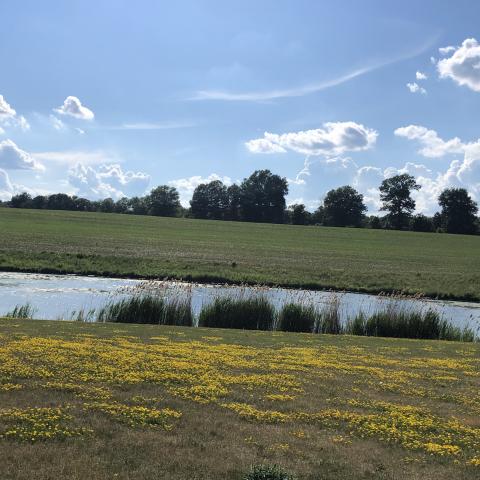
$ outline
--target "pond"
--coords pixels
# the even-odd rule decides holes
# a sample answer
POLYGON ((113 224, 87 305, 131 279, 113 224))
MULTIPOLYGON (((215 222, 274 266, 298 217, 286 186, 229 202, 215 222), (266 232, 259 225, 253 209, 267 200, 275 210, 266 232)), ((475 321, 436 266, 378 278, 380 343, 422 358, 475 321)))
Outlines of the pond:
POLYGON ((461 327, 468 326, 478 332, 480 328, 480 303, 410 299, 393 300, 388 297, 347 292, 337 293, 318 291, 295 290, 275 288, 198 284, 164 281, 147 282, 140 280, 107 278, 86 276, 39 274, 0 272, 0 317, 10 311, 16 306, 28 303, 34 308, 35 318, 56 320, 71 319, 80 311, 86 313, 96 311, 110 301, 135 294, 146 289, 152 289, 166 295, 191 295, 193 312, 197 315, 203 305, 219 295, 230 296, 263 294, 277 307, 289 301, 313 304, 319 306, 325 305, 332 301, 332 296, 336 296, 339 302, 340 315, 343 321, 354 316, 361 311, 368 315, 383 307, 390 302, 400 302, 408 307, 423 309, 430 308, 441 313, 444 318, 461 327))

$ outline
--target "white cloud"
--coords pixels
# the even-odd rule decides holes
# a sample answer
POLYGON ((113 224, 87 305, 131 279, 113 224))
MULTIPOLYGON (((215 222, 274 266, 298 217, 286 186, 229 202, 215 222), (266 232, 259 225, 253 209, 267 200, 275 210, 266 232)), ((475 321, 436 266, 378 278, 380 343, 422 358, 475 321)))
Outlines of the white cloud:
POLYGON ((5 201, 10 199, 13 193, 13 186, 11 182, 7 172, 5 170, 1 169, 0 170, 0 200, 5 201))
POLYGON ((4 135, 6 133, 4 129, 1 127, 0 128, 0 135, 4 135))
POLYGON ((124 196, 143 195, 150 181, 150 176, 141 172, 123 171, 120 165, 116 164, 108 165, 102 165, 97 169, 82 164, 78 164, 69 170, 68 179, 69 184, 76 189, 77 195, 88 198, 96 199, 110 197, 117 199, 124 196))
MULTIPOLYGON (((16 112, 5 99, 2 94, 0 96, 0 123, 5 127, 18 127, 25 131, 29 130, 30 126, 28 122, 25 117, 21 115, 18 117, 16 112)), ((0 134, 6 133, 4 129, 0 127, 0 134)))
POLYGON ((448 46, 446 47, 442 47, 438 49, 440 54, 443 56, 445 56, 452 52, 456 50, 456 47, 452 46, 448 46))
POLYGON ((360 124, 350 121, 348 122, 329 122, 324 124, 322 128, 311 130, 287 133, 281 135, 265 132, 263 138, 253 140, 246 142, 246 146, 252 153, 277 153, 288 150, 307 155, 322 155, 328 157, 339 156, 348 151, 352 152, 366 150, 374 146, 378 133, 374 130, 367 128, 360 124))
POLYGON ((37 170, 44 170, 44 166, 28 153, 20 148, 11 140, 8 139, 0 142, 0 167, 8 169, 37 170))
POLYGON ((54 129, 58 131, 62 131, 66 129, 66 126, 64 122, 54 115, 50 115, 49 118, 51 124, 54 129))
POLYGON ((208 183, 212 181, 219 180, 223 182, 226 186, 230 186, 234 183, 230 177, 226 176, 221 176, 217 174, 213 173, 206 177, 199 176, 195 176, 173 180, 168 182, 168 185, 175 187, 178 191, 180 196, 180 200, 183 206, 189 206, 189 201, 191 198, 196 187, 204 183, 208 183))
POLYGON ((425 73, 418 71, 416 73, 416 79, 419 80, 426 80, 428 77, 425 73))
POLYGON ((36 160, 44 162, 52 162, 61 165, 67 165, 72 167, 77 164, 88 165, 98 165, 115 163, 119 163, 120 159, 114 154, 100 150, 88 151, 83 151, 68 150, 64 151, 52 151, 31 153, 36 160))
POLYGON ((16 111, 12 108, 4 98, 3 95, 0 95, 0 118, 11 118, 15 116, 16 115, 16 111))
POLYGON ((422 147, 418 152, 423 156, 432 158, 441 157, 447 154, 464 153, 464 145, 458 137, 445 141, 439 137, 436 131, 427 129, 426 127, 415 125, 409 125, 409 126, 397 128, 393 133, 397 136, 404 137, 410 140, 418 141, 422 147))
POLYGON ((425 94, 427 93, 426 89, 420 86, 415 82, 411 83, 407 83, 406 85, 410 92, 413 93, 418 93, 425 94))
MULTIPOLYGON (((473 142, 462 142, 458 137, 447 141, 440 138, 435 130, 429 130, 424 127, 411 125, 395 131, 396 135, 404 136, 409 139, 419 141, 424 147, 418 152, 425 157, 440 157, 449 154, 463 154, 463 160, 453 159, 445 172, 435 172, 422 165, 407 163, 404 168, 397 172, 406 172, 416 176, 418 183, 422 186, 421 190, 414 194, 417 201, 417 210, 427 213, 436 212, 438 195, 447 187, 462 187, 467 189, 478 202, 480 198, 480 140, 473 142)), ((386 169, 385 174, 396 173, 391 169, 386 169)))
POLYGON ((465 86, 476 92, 480 92, 480 46, 475 38, 471 38, 463 41, 462 45, 458 48, 446 47, 449 51, 445 54, 453 54, 449 57, 438 61, 437 65, 437 69, 441 78, 452 78, 458 85, 465 86))
POLYGON ((261 138, 257 139, 251 140, 245 143, 248 150, 252 153, 262 153, 267 154, 280 153, 284 153, 287 151, 283 147, 265 138, 261 138))
POLYGON ((78 119, 87 120, 94 120, 94 115, 93 111, 83 105, 77 97, 73 96, 68 96, 65 100, 62 106, 54 109, 54 111, 60 114, 73 117, 78 119))

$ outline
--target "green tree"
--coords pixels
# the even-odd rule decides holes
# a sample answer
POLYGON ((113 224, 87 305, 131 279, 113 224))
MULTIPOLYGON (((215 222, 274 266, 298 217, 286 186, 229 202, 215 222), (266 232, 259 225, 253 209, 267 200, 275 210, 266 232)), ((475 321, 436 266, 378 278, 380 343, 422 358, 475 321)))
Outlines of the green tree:
POLYGON ((434 224, 432 219, 422 214, 417 215, 413 216, 411 223, 411 228, 413 231, 424 232, 434 232, 434 224))
POLYGON ((165 185, 161 185, 152 190, 145 200, 148 215, 170 217, 175 217, 180 206, 179 195, 178 191, 173 187, 165 185))
POLYGON ((464 188, 450 188, 444 190, 439 197, 439 204, 442 209, 440 214, 442 228, 448 233, 473 234, 477 232, 476 215, 478 211, 478 206, 472 199, 464 188))
POLYGON ((233 184, 227 188, 228 202, 228 219, 236 221, 241 219, 241 189, 239 185, 233 184))
POLYGON ((309 224, 311 214, 306 210, 305 204, 294 204, 289 206, 288 210, 290 221, 293 225, 305 225, 309 224))
POLYGON ((226 186, 220 180, 216 180, 211 182, 197 186, 190 201, 191 209, 191 214, 194 218, 215 219, 220 220, 228 217, 229 203, 229 198, 226 186))
POLYGON ((339 188, 331 190, 327 193, 324 202, 324 224, 331 226, 360 226, 364 217, 364 213, 367 209, 363 201, 363 196, 350 186, 344 186, 339 188))
POLYGON ((412 213, 415 208, 415 202, 411 196, 412 190, 419 190, 421 186, 417 184, 414 177, 405 173, 406 174, 397 175, 384 180, 380 187, 380 198, 383 203, 381 210, 388 212, 387 219, 388 225, 396 229, 401 229, 408 226, 412 213))
POLYGON ((240 202, 243 219, 248 221, 276 223, 283 223, 286 204, 285 197, 288 193, 288 183, 286 178, 273 174, 268 170, 257 170, 249 177, 244 179, 240 187, 241 191, 240 202))
POLYGON ((29 208, 31 205, 32 199, 31 195, 26 192, 24 192, 13 196, 12 197, 10 201, 10 206, 14 208, 29 208))

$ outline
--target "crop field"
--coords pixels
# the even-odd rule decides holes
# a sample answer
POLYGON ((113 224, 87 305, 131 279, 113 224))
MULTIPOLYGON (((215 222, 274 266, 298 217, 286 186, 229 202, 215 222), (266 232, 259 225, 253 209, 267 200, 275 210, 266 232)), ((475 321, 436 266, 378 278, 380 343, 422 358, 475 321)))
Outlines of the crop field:
POLYGON ((103 275, 182 278, 186 280, 244 282, 296 287, 345 289, 367 292, 400 291, 437 297, 480 300, 480 236, 470 236, 343 228, 312 227, 133 216, 114 214, 8 209, 3 207, 0 211, 0 269, 69 273, 83 273, 103 275))
POLYGON ((118 324, 95 324, 1 319, 0 324, 0 448, 2 479, 154 479, 240 479, 252 464, 279 464, 300 479, 420 479, 424 480, 479 479, 480 472, 480 346, 476 344, 337 336, 118 324))

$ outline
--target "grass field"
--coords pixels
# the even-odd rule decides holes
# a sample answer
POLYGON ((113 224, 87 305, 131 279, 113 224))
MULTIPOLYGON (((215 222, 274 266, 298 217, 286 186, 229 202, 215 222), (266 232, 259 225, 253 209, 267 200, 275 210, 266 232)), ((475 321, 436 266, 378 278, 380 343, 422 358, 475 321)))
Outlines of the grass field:
POLYGON ((108 275, 156 277, 172 277, 203 281, 252 282, 314 288, 346 289, 366 292, 401 291, 444 297, 480 300, 480 237, 455 235, 340 228, 310 227, 133 216, 113 214, 4 209, 0 210, 0 268, 30 271, 85 273, 108 275))
POLYGON ((379 479, 440 480, 480 478, 480 344, 318 335, 238 331, 214 329, 0 319, 0 451, 2 480, 68 478, 73 480, 148 479, 240 479, 253 463, 277 463, 301 479, 334 480, 379 479))

